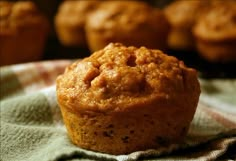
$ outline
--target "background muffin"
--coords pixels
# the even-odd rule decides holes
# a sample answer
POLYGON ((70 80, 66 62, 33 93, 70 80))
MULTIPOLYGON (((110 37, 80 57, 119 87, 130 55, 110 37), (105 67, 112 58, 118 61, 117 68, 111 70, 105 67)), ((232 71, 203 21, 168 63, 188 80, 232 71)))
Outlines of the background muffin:
POLYGON ((55 28, 59 39, 62 45, 69 46, 86 46, 87 42, 86 41, 84 28, 85 24, 85 21, 89 13, 95 9, 98 5, 100 1, 92 0, 80 0, 82 1, 76 0, 67 0, 69 1, 64 1, 60 6, 56 16, 55 19, 55 28))
POLYGON ((164 54, 159 50, 150 50, 144 47, 139 48, 133 47, 126 47, 120 44, 110 44, 103 49, 94 53, 90 57, 77 61, 67 68, 64 74, 57 78, 57 96, 65 124, 72 142, 83 148, 106 153, 117 154, 124 154, 140 150, 155 148, 182 141, 188 130, 189 125, 193 117, 197 105, 200 92, 196 71, 192 69, 185 67, 183 63, 175 58, 164 54))
POLYGON ((164 11, 167 18, 171 25, 171 29, 169 34, 168 37, 168 44, 169 48, 173 49, 182 50, 194 50, 195 48, 195 42, 192 33, 192 28, 200 15, 207 10, 207 9, 209 5, 209 1, 205 0, 201 1, 202 0, 180 0, 172 3, 165 7, 164 11))
POLYGON ((235 47, 236 41, 236 1, 228 1, 223 1, 225 2, 218 1, 213 3, 212 7, 206 14, 201 17, 194 28, 194 35, 196 39, 197 47, 199 53, 202 57, 208 61, 213 62, 221 62, 225 63, 227 62, 236 61, 236 45, 235 47))
POLYGON ((132 1, 109 1, 103 2, 97 10, 90 14, 86 22, 86 34, 89 48, 91 51, 95 51, 104 47, 111 42, 120 42, 126 45, 145 46, 151 48, 161 49, 165 49, 167 45, 166 44, 167 35, 169 30, 169 25, 162 11, 157 9, 155 9, 144 2, 132 1))
POLYGON ((0 60, 0 65, 4 65, 24 62, 28 61, 32 61, 39 60, 42 56, 44 49, 45 42, 48 34, 49 26, 47 19, 42 15, 33 2, 27 1, 18 2, 14 2, 0 1, 0 29, 1 27, 0 34, 0 51, 1 49, 0 55, 1 59, 0 60))

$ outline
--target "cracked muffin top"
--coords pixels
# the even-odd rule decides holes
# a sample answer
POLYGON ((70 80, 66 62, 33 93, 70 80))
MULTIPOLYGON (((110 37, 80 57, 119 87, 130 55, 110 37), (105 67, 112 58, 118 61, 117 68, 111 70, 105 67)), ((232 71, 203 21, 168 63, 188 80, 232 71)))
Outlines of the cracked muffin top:
POLYGON ((57 92, 58 100, 62 102, 67 107, 76 107, 70 110, 100 111, 120 111, 134 107, 142 107, 146 105, 154 104, 156 101, 167 100, 178 100, 180 95, 186 94, 190 97, 194 97, 199 95, 199 86, 197 78, 197 72, 193 69, 185 67, 184 63, 174 57, 166 55, 159 50, 151 50, 144 47, 137 48, 132 46, 126 47, 119 43, 111 43, 105 47, 105 48, 94 53, 89 57, 75 62, 66 69, 64 74, 57 78, 57 92))

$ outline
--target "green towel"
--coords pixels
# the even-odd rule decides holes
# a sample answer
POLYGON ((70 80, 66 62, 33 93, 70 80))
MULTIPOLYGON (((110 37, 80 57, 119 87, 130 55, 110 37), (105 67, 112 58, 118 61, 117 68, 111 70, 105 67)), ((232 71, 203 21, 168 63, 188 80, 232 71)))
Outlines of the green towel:
POLYGON ((187 136, 184 142, 180 144, 175 144, 159 149, 148 149, 145 151, 138 151, 130 154, 117 156, 86 150, 72 144, 64 127, 59 107, 58 108, 55 92, 55 78, 64 71, 65 67, 71 63, 69 60, 58 60, 23 64, 1 67, 1 82, 0 87, 1 91, 0 95, 1 101, 1 142, 0 161, 80 161, 109 160, 113 161, 152 160, 184 160, 188 161, 193 160, 197 160, 201 161, 208 160, 220 160, 235 159, 236 139, 236 105, 235 97, 236 89, 235 84, 236 80, 219 80, 219 84, 206 80, 201 80, 202 88, 202 93, 200 101, 192 123, 187 136), (225 82, 228 84, 234 84, 220 90, 214 91, 212 85, 213 83, 214 89, 225 82), (221 101, 221 104, 217 107, 213 106, 221 101))

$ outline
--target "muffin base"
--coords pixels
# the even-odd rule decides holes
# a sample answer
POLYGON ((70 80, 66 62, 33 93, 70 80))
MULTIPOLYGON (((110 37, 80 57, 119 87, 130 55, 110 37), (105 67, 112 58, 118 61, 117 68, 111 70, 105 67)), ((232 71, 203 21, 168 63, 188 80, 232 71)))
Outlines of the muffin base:
POLYGON ((66 107, 61 106, 61 109, 65 124, 72 142, 82 148, 117 155, 130 153, 136 151, 163 147, 173 143, 177 143, 182 141, 187 133, 189 125, 192 119, 195 108, 172 106, 166 102, 157 106, 152 105, 145 108, 135 108, 132 110, 127 111, 106 113, 89 111, 79 112, 74 111, 66 107), (179 113, 186 113, 185 117, 179 117, 179 113))
POLYGON ((13 34, 7 35, 0 35, 0 51, 1 49, 0 55, 1 59, 0 60, 0 65, 6 65, 20 63, 39 60, 42 58, 43 54, 44 47, 46 42, 45 42, 47 35, 46 37, 45 31, 41 32, 40 29, 26 29, 28 30, 23 30, 19 32, 13 34))
POLYGON ((206 60, 213 63, 225 63, 232 62, 236 61, 236 54, 235 52, 236 48, 235 43, 236 45, 236 40, 220 42, 211 42, 199 40, 197 42, 197 48, 201 57, 202 57, 206 60))

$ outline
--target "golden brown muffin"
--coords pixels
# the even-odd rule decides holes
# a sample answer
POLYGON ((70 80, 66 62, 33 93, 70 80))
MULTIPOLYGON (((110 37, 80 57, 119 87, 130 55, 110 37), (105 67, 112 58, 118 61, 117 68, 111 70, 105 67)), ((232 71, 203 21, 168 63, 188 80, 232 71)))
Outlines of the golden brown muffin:
POLYGON ((97 10, 90 14, 86 22, 86 34, 89 47, 91 51, 95 51, 104 48, 108 43, 113 42, 120 42, 126 45, 143 46, 155 49, 165 49, 167 45, 166 40, 169 29, 169 25, 166 18, 161 10, 155 9, 143 2, 131 1, 109 1, 103 2, 97 10))
POLYGON ((190 68, 185 67, 184 63, 173 57, 165 55, 159 50, 151 50, 144 47, 138 48, 132 46, 127 48, 121 44, 111 44, 102 49, 94 53, 89 57, 75 62, 66 69, 65 73, 57 78, 57 96, 66 127, 72 142, 81 147, 86 149, 113 154, 124 154, 151 148, 159 148, 174 143, 182 141, 187 133, 189 125, 193 117, 197 105, 200 92, 196 71, 190 68))
POLYGON ((192 28, 199 16, 200 15, 208 9, 209 3, 207 0, 180 0, 174 2, 167 6, 164 10, 166 16, 171 25, 171 29, 169 34, 168 37, 168 42, 169 48, 179 50, 194 50, 195 48, 195 44, 194 39, 192 33, 192 28))
POLYGON ((225 63, 227 62, 236 61, 236 24, 236 1, 229 1, 219 2, 214 4, 212 8, 204 15, 199 19, 194 29, 194 35, 196 39, 197 46, 198 52, 199 50, 200 55, 208 61, 213 62, 221 62, 225 63))
POLYGON ((82 1, 74 0, 67 0, 69 1, 64 1, 60 6, 57 14, 55 18, 55 27, 59 40, 63 45, 68 46, 76 46, 85 47, 87 43, 86 41, 84 27, 86 18, 90 12, 94 10, 98 5, 100 1, 92 0, 80 0, 82 1))
POLYGON ((27 1, 17 2, 13 2, 1 1, 0 4, 0 51, 1 49, 0 56, 0 65, 4 65, 24 62, 28 61, 32 61, 39 60, 43 54, 45 42, 48 34, 49 28, 49 24, 46 18, 39 11, 33 2, 27 1))

